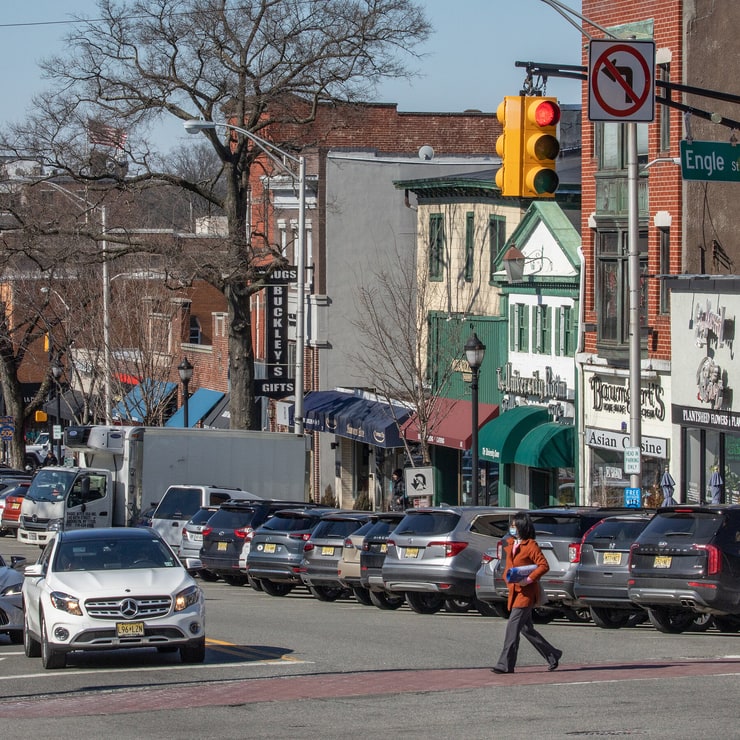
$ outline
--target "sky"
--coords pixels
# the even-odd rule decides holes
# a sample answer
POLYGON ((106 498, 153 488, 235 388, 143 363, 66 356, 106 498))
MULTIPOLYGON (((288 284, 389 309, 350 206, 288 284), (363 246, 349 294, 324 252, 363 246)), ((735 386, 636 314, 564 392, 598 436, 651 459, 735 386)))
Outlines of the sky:
MULTIPOLYGON (((411 64, 421 75, 412 81, 389 81, 381 87, 376 100, 367 102, 397 103, 399 112, 460 112, 471 108, 493 113, 504 96, 518 94, 525 77, 524 69, 515 67, 515 61, 531 61, 558 64, 580 64, 581 38, 579 32, 552 8, 540 0, 420 0, 435 31, 422 49, 426 57, 411 64)), ((32 96, 46 89, 48 82, 42 78, 38 62, 50 54, 63 51, 62 39, 69 28, 67 21, 74 15, 97 18, 95 0, 36 0, 32 4, 19 0, 0 0, 0 68, 4 70, 3 93, 0 106, 0 125, 22 119, 30 106, 32 96)), ((580 103, 580 82, 553 78, 549 80, 546 93, 558 97, 561 103, 580 103)), ((186 138, 178 122, 177 129, 164 128, 154 141, 165 149, 172 143, 171 135, 186 138)), ((580 12, 582 0, 565 0, 569 6, 580 12)))

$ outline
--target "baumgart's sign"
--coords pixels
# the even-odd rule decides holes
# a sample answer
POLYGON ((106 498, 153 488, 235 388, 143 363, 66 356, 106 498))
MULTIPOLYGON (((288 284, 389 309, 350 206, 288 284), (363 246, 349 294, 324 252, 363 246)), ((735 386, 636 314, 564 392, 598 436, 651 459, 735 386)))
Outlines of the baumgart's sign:
MULTIPOLYGON (((624 415, 630 412, 630 390, 626 384, 618 384, 607 382, 597 375, 593 375, 589 382, 592 392, 592 410, 598 412, 602 411, 624 415)), ((641 388, 641 417, 664 421, 666 414, 665 403, 663 399, 664 389, 657 383, 651 383, 641 388)))

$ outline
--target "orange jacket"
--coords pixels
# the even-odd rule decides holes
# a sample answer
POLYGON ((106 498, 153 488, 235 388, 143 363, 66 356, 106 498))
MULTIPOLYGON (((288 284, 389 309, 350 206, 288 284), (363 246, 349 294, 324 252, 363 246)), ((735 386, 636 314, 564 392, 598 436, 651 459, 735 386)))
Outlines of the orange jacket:
POLYGON ((527 584, 523 581, 519 583, 507 583, 509 591, 508 608, 524 608, 536 606, 539 589, 538 581, 540 577, 549 571, 549 566, 535 539, 522 540, 513 556, 512 551, 515 540, 511 538, 504 546, 506 562, 505 579, 511 567, 534 565, 539 566, 528 576, 533 583, 527 584))

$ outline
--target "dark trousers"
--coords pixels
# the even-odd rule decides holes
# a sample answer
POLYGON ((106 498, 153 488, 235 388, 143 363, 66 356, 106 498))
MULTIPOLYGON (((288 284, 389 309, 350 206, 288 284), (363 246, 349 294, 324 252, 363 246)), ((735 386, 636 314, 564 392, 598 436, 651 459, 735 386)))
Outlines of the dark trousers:
POLYGON ((502 652, 495 667, 504 671, 513 672, 516 665, 520 638, 523 635, 549 664, 559 659, 562 653, 550 644, 535 628, 532 621, 532 607, 526 608, 516 608, 512 609, 507 625, 502 652))

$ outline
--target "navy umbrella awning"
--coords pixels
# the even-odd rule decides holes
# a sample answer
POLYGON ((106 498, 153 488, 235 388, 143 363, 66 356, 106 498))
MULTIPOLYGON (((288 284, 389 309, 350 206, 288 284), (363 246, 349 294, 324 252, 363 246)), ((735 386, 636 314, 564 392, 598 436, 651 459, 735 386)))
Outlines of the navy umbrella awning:
POLYGON ((678 504, 673 497, 673 493, 675 489, 675 482, 667 469, 663 475, 660 483, 662 491, 663 491, 664 499, 660 506, 670 506, 678 504))
POLYGON ((718 470, 714 470, 711 475, 709 481, 709 489, 712 497, 710 502, 713 504, 717 504, 722 503, 722 487, 724 482, 718 470))

